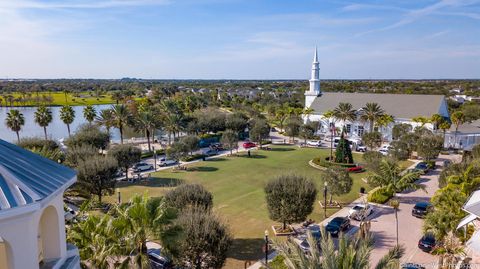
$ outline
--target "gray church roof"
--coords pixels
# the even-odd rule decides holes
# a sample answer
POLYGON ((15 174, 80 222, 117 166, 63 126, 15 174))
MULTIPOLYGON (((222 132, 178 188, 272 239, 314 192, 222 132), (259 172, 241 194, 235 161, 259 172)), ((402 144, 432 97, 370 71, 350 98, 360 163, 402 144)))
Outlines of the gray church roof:
POLYGON ((353 108, 357 110, 363 107, 368 103, 377 103, 384 109, 386 113, 396 118, 409 119, 420 116, 430 117, 434 114, 439 113, 444 99, 444 95, 427 95, 405 94, 386 94, 364 93, 323 92, 322 95, 316 98, 315 99, 310 107, 315 110, 314 114, 322 114, 337 107, 339 103, 343 102, 352 104, 353 108))
POLYGON ((0 210, 17 207, 23 205, 29 204, 43 199, 54 193, 63 187, 69 186, 75 182, 76 178, 76 172, 69 168, 17 146, 9 143, 0 139, 0 210))

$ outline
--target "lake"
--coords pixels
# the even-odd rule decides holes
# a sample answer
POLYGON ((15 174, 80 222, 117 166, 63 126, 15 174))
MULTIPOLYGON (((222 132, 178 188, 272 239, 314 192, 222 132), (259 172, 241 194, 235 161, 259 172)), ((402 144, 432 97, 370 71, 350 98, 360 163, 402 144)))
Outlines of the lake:
MULTIPOLYGON (((17 139, 15 132, 11 131, 5 124, 5 120, 8 112, 12 109, 16 109, 21 111, 25 118, 25 124, 20 133, 20 138, 27 137, 33 137, 38 136, 43 138, 44 136, 43 128, 36 124, 34 120, 34 114, 37 109, 36 107, 18 107, 12 108, 8 107, 0 107, 0 138, 9 142, 16 143, 17 139)), ((53 120, 47 128, 47 134, 49 138, 56 140, 68 137, 68 131, 66 125, 61 120, 59 115, 61 107, 58 106, 54 107, 49 107, 52 111, 53 120)), ((73 133, 80 125, 87 123, 87 122, 83 116, 83 110, 84 106, 74 106, 72 107, 75 111, 75 119, 70 127, 73 133)), ((112 141, 116 142, 120 142, 120 135, 118 129, 112 127, 110 131, 112 141)), ((143 135, 136 133, 133 130, 129 129, 124 131, 124 139, 135 137, 143 137, 143 135)), ((98 114, 100 110, 112 107, 109 105, 96 105, 95 108, 98 114)))

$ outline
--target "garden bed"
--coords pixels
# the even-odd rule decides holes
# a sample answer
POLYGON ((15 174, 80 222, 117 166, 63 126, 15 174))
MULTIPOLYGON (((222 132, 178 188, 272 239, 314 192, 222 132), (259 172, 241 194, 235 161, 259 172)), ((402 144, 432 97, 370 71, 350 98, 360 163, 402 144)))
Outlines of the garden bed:
POLYGON ((291 225, 287 225, 287 228, 285 229, 283 229, 283 225, 272 225, 272 229, 276 237, 277 236, 286 236, 293 235, 295 234, 295 230, 291 225))

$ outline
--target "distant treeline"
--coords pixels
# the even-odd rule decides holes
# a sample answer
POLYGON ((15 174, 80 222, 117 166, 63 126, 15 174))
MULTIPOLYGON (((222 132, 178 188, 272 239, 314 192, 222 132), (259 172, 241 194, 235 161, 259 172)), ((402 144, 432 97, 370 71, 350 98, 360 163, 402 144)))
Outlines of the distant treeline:
MULTIPOLYGON (((276 81, 270 80, 154 80, 132 79, 109 80, 79 79, 33 80, 0 80, 0 94, 16 93, 53 92, 90 92, 98 94, 115 91, 129 91, 136 95, 140 95, 149 90, 159 90, 167 92, 174 92, 192 89, 202 89, 226 91, 231 90, 254 90, 270 91, 274 90, 303 91, 307 89, 309 83, 305 80, 280 80, 276 81)), ((480 80, 321 80, 322 91, 330 91, 392 93, 441 94, 448 95, 451 89, 462 89, 465 94, 478 96, 480 91, 480 80)))

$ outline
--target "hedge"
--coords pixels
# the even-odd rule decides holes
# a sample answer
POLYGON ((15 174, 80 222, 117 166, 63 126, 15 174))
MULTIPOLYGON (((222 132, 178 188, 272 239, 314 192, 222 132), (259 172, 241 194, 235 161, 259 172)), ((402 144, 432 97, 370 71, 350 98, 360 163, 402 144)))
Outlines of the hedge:
POLYGON ((367 198, 368 202, 378 203, 379 204, 383 204, 389 200, 394 195, 393 191, 389 191, 385 188, 381 187, 377 187, 369 192, 367 198))
MULTIPOLYGON (((142 159, 147 158, 153 157, 153 155, 154 155, 152 151, 148 152, 146 152, 142 153, 141 157, 142 159)), ((157 156, 166 154, 164 149, 160 149, 155 151, 157 155, 157 156)))
POLYGON ((182 158, 181 157, 181 161, 188 162, 195 160, 200 159, 204 157, 208 157, 206 155, 202 154, 196 154, 192 155, 189 155, 182 158))
POLYGON ((348 168, 355 167, 358 165, 356 164, 340 163, 330 162, 326 160, 319 157, 317 157, 312 160, 314 164, 325 167, 343 167, 348 168))

